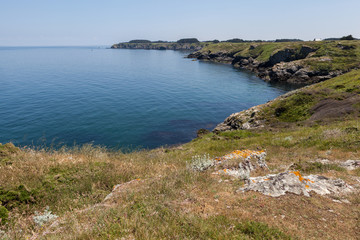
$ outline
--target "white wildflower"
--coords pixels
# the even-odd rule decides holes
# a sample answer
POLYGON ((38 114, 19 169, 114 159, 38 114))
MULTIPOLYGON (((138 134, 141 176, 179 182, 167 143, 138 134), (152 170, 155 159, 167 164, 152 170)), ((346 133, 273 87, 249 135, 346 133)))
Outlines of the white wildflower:
POLYGON ((52 220, 57 218, 58 216, 54 214, 51 213, 51 211, 49 211, 49 207, 46 207, 46 208, 43 214, 39 213, 40 212, 35 211, 35 216, 33 218, 34 222, 39 226, 41 226, 48 222, 52 221, 52 220))

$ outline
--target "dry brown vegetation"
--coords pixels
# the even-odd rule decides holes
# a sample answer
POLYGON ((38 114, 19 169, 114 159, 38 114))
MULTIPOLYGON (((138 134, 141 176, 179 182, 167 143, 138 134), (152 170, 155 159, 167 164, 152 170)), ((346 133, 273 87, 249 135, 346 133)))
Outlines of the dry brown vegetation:
MULTIPOLYGON (((358 127, 359 121, 347 121, 315 129, 308 127, 301 127, 282 132, 269 132, 255 133, 245 138, 237 138, 236 133, 221 135, 208 134, 199 139, 176 148, 161 148, 149 151, 141 151, 126 154, 88 145, 78 148, 54 150, 39 150, 23 149, 19 151, 7 151, 6 161, 0 164, 0 180, 2 193, 9 191, 18 192, 25 191, 29 195, 2 204, 9 209, 9 217, 6 224, 1 227, 10 239, 30 238, 71 239, 150 239, 178 238, 183 239, 280 239, 356 239, 359 233, 360 199, 357 192, 346 196, 332 197, 320 196, 315 194, 311 197, 292 195, 274 198, 254 192, 240 193, 236 191, 244 182, 224 175, 213 175, 212 171, 196 172, 189 169, 187 165, 193 155, 207 153, 214 157, 221 156, 235 149, 251 149, 266 148, 268 155, 267 162, 272 172, 279 172, 287 169, 291 164, 300 162, 306 172, 306 163, 321 158, 335 160, 360 159, 360 151, 346 147, 344 141, 350 142, 359 135, 342 130, 346 127, 358 127), (59 217, 55 225, 36 226, 32 218, 36 210, 42 212, 47 205, 59 217), (114 185, 128 182, 137 179, 134 184, 128 185, 110 201, 103 202, 104 198, 111 192, 114 185), (311 146, 302 145, 302 139, 315 139, 311 146), (327 145, 330 137, 333 145, 327 145)), ((359 171, 350 171, 335 168, 315 169, 311 171, 332 178, 341 178, 353 185, 359 184, 359 171)))

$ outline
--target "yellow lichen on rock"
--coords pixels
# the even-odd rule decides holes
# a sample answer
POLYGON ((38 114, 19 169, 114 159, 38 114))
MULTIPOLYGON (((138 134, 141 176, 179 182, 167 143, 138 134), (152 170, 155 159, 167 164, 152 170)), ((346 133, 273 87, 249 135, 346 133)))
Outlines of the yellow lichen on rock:
POLYGON ((218 161, 227 160, 241 158, 247 158, 253 156, 257 156, 259 157, 265 154, 265 150, 255 151, 247 149, 245 150, 235 150, 232 152, 221 157, 220 157, 214 159, 218 161))

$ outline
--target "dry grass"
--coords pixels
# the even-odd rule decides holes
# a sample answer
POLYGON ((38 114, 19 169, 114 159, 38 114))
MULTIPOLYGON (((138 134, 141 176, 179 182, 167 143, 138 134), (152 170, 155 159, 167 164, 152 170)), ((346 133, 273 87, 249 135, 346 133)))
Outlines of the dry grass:
MULTIPOLYGON (((214 175, 211 169, 203 172, 195 172, 187 167, 193 156, 207 154, 212 158, 220 157, 237 150, 266 150, 267 156, 266 161, 272 174, 284 171, 294 164, 303 173, 319 174, 332 178, 340 178, 357 187, 360 181, 359 170, 347 171, 332 164, 326 166, 313 162, 318 159, 327 159, 334 162, 350 159, 360 159, 359 142, 360 137, 359 122, 356 118, 351 120, 335 121, 321 125, 302 126, 294 123, 288 129, 276 128, 248 131, 233 131, 217 135, 210 133, 180 147, 155 149, 150 151, 138 151, 127 153, 89 145, 79 147, 58 149, 17 149, 11 145, 0 145, 0 204, 9 211, 7 222, 3 221, 0 227, 11 239, 37 238, 62 239, 161 239, 289 239, 289 237, 303 239, 356 239, 359 232, 359 215, 360 203, 358 193, 337 198, 315 195, 310 198, 302 196, 289 195, 277 198, 267 197, 255 192, 239 193, 235 192, 245 182, 222 175, 214 175), (43 228, 36 226, 32 218, 36 210, 42 213, 46 206, 59 217, 56 225, 47 225, 43 228), (109 201, 103 202, 104 198, 112 191, 115 185, 128 182, 135 179, 142 179, 134 184, 130 184, 109 201), (340 228, 343 234, 337 235, 340 228)), ((225 167, 230 168, 239 165, 238 160, 225 162, 225 167)), ((255 172, 253 176, 264 175, 268 172, 255 172)))
MULTIPOLYGON (((224 156, 234 150, 247 148, 254 150, 265 148, 268 154, 266 160, 272 172, 279 172, 287 169, 291 164, 299 161, 304 163, 323 158, 334 160, 360 159, 360 152, 351 148, 345 147, 346 143, 335 145, 337 137, 349 142, 353 141, 351 134, 338 130, 358 124, 350 121, 335 124, 317 128, 301 127, 283 132, 265 132, 252 134, 243 138, 230 137, 217 139, 210 134, 177 148, 165 149, 161 148, 150 151, 139 151, 126 154, 88 145, 79 148, 54 150, 38 150, 24 149, 18 152, 8 153, 7 162, 0 165, 0 185, 3 190, 17 191, 19 185, 25 185, 31 198, 22 202, 18 200, 10 209, 10 216, 7 224, 1 227, 11 239, 21 239, 34 236, 40 239, 43 235, 47 239, 140 239, 227 239, 231 238, 250 239, 286 239, 290 236, 295 239, 356 239, 359 232, 359 195, 355 193, 345 197, 350 203, 339 203, 332 201, 344 198, 332 198, 314 195, 310 198, 302 196, 289 195, 277 198, 268 197, 255 192, 235 193, 244 182, 222 175, 213 175, 210 170, 203 172, 193 172, 186 167, 192 156, 207 153, 212 157, 224 156), (55 226, 41 228, 35 225, 32 219, 35 211, 42 211, 47 205, 59 218, 55 226), (129 185, 110 201, 102 202, 106 195, 110 193, 114 185, 130 181, 135 179, 142 179, 134 185, 129 185), (328 139, 324 134, 334 142, 331 148, 323 149, 328 139), (304 139, 313 139, 311 146, 303 143, 304 139), (342 235, 337 234, 341 228, 342 235)), ((358 171, 338 171, 332 168, 314 168, 311 173, 319 173, 324 176, 343 179, 351 184, 358 184, 358 171)))

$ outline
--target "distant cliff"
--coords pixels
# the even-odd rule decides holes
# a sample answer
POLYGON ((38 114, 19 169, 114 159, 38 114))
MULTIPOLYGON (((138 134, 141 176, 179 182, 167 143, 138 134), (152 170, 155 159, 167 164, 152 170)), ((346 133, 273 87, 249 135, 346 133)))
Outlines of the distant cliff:
POLYGON ((150 42, 152 41, 146 40, 132 40, 128 42, 126 42, 115 44, 110 47, 113 49, 143 49, 164 50, 185 50, 198 51, 209 44, 211 43, 207 42, 200 42, 195 38, 184 38, 186 39, 181 39, 176 42, 158 41, 150 42))
POLYGON ((119 43, 111 46, 112 49, 140 49, 167 50, 186 50, 197 51, 201 50, 205 45, 206 47, 206 43, 119 43))

